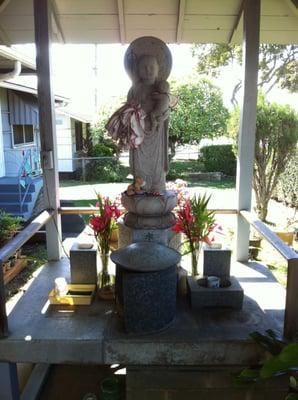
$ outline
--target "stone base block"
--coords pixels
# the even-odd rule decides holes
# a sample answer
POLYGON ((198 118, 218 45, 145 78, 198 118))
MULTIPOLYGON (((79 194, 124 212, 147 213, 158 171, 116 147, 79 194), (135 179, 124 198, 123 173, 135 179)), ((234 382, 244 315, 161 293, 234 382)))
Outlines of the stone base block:
POLYGON ((154 229, 162 229, 172 227, 175 223, 175 217, 173 213, 168 213, 164 215, 151 216, 141 215, 136 214, 129 211, 124 217, 125 224, 130 227, 138 229, 147 229, 145 228, 154 229))
POLYGON ((77 243, 74 243, 70 250, 70 260, 71 282, 73 284, 97 284, 97 247, 95 243, 91 249, 83 249, 79 248, 77 243))
POLYGON ((154 242, 165 245, 179 251, 180 246, 181 242, 181 234, 173 232, 171 228, 159 229, 136 229, 128 227, 124 222, 122 218, 118 220, 119 234, 118 247, 121 248, 135 242, 142 242, 147 241, 154 242))
POLYGON ((227 249, 211 249, 207 248, 203 250, 203 275, 206 276, 229 277, 230 275, 231 250, 227 249))
POLYGON ((243 304, 244 293, 239 283, 235 277, 231 276, 223 283, 221 283, 221 287, 217 288, 211 288, 207 287, 206 282, 206 278, 202 278, 196 281, 193 277, 187 277, 188 290, 190 298, 191 304, 192 309, 198 309, 206 307, 230 307, 236 309, 241 309, 243 304))

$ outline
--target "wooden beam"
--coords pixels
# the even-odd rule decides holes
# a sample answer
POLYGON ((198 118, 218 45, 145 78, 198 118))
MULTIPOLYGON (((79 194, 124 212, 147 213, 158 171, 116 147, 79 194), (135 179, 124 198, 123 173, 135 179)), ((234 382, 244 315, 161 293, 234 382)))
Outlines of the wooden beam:
POLYGON ((124 44, 126 40, 126 35, 125 22, 124 11, 123 0, 117 0, 118 10, 119 28, 120 36, 120 40, 121 44, 124 44))
POLYGON ((178 44, 181 43, 182 35, 182 31, 184 19, 185 11, 185 6, 186 0, 179 0, 178 17, 177 24, 176 41, 178 44))
POLYGON ((244 5, 245 0, 243 0, 240 5, 235 21, 231 32, 229 36, 228 41, 229 45, 231 43, 235 33, 236 33, 237 30, 243 13, 244 5))
POLYGON ((51 364, 49 364, 43 363, 45 364, 38 363, 40 364, 36 364, 24 389, 21 396, 21 400, 36 400, 40 398, 40 396, 44 383, 45 383, 48 376, 51 368, 51 364))
MULTIPOLYGON (((89 214, 98 213, 98 207, 60 207, 58 212, 62 215, 66 215, 73 214, 77 215, 78 214, 89 214)), ((212 211, 216 213, 217 214, 237 214, 239 210, 235 209, 210 209, 210 211, 212 211)))
POLYGON ((5 245, 0 249, 0 262, 4 262, 10 257, 24 244, 42 227, 51 219, 54 214, 54 211, 50 210, 49 211, 45 210, 38 215, 35 219, 21 231, 12 239, 5 245))
POLYGON ((0 14, 3 12, 10 2, 12 0, 2 0, 1 4, 0 5, 0 14))
MULTIPOLYGON (((12 45, 11 44, 11 41, 9 37, 1 25, 0 26, 0 41, 4 44, 8 46, 12 45)), ((12 0, 3 0, 0 5, 0 14, 4 11, 10 2, 12 0)))
POLYGON ((34 16, 35 32, 36 54, 36 61, 38 81, 38 91, 39 121, 43 174, 44 185, 43 189, 44 193, 45 208, 54 210, 54 217, 46 224, 48 260, 60 260, 62 253, 61 240, 61 218, 58 213, 58 209, 60 205, 59 194, 58 162, 57 157, 56 126, 55 122, 54 99, 51 77, 51 58, 50 54, 51 36, 51 4, 50 0, 34 0, 34 16))
POLYGON ((298 9, 295 4, 294 4, 292 0, 285 0, 286 3, 288 7, 295 16, 298 17, 298 9))
POLYGON ((5 31, 0 24, 0 40, 3 45, 7 45, 7 46, 11 45, 11 41, 9 37, 5 31))
POLYGON ((65 38, 60 21, 58 14, 58 10, 57 8, 56 1, 55 0, 51 0, 52 12, 53 18, 58 31, 59 31, 60 37, 60 39, 64 45, 65 42, 65 38))
POLYGON ((297 258, 298 260, 298 255, 288 246, 272 231, 256 216, 252 213, 248 211, 242 210, 241 209, 240 213, 246 220, 248 222, 252 225, 254 229, 258 231, 287 261, 293 258, 297 258))
MULTIPOLYGON (((237 197, 237 209, 251 211, 252 184, 255 140, 256 122, 257 89, 258 69, 259 42, 260 22, 260 0, 246 0, 244 3, 244 18, 243 53, 243 69, 244 73, 243 82, 243 95, 241 103, 241 109, 240 124, 238 144, 237 169, 236 187, 237 197)), ((238 261, 248 261, 249 236, 250 226, 240 213, 237 219, 237 238, 236 257, 238 261)))
POLYGON ((4 280, 2 263, 4 262, 11 256, 25 243, 51 218, 53 213, 50 211, 44 211, 40 214, 24 229, 5 245, 1 248, 0 253, 0 338, 8 336, 8 324, 7 319, 6 308, 5 285, 4 280))

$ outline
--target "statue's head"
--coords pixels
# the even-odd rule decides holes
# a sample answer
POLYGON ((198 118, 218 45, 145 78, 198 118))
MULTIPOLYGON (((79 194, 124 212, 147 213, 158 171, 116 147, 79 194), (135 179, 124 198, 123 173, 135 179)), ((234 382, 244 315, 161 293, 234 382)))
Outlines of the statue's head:
POLYGON ((142 55, 138 61, 138 76, 140 80, 146 84, 152 84, 157 80, 159 71, 159 67, 157 61, 155 57, 151 55, 142 55))
POLYGON ((133 41, 128 48, 125 54, 124 63, 125 68, 132 81, 135 82, 147 76, 155 75, 157 81, 167 80, 171 70, 172 64, 172 59, 170 51, 167 45, 159 39, 154 37, 142 37, 133 41), (152 73, 148 71, 152 69, 152 73))

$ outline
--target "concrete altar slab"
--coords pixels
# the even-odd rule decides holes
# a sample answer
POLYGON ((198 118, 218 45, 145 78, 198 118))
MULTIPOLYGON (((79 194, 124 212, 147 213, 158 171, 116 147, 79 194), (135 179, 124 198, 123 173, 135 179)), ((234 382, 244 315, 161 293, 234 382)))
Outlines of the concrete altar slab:
POLYGON ((23 362, 100 364, 118 363, 128 365, 248 365, 256 361, 260 354, 260 349, 248 338, 248 334, 255 330, 262 332, 270 328, 275 330, 280 335, 282 331, 285 291, 276 281, 268 269, 257 263, 242 264, 234 262, 231 273, 237 277, 245 293, 243 310, 223 309, 192 311, 185 299, 179 300, 176 317, 171 326, 166 330, 157 334, 140 336, 126 334, 120 320, 113 310, 113 304, 95 299, 91 306, 62 307, 54 306, 47 307, 47 297, 56 277, 64 276, 69 280, 69 261, 65 259, 59 262, 48 263, 37 277, 26 293, 16 305, 9 317, 10 337, 0 340, 0 361, 23 362))

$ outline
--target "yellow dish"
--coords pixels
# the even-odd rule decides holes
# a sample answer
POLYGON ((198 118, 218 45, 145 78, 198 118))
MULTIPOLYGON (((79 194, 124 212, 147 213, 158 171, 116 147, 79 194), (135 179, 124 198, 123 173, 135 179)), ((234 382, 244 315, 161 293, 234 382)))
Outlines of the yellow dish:
POLYGON ((54 304, 58 305, 60 304, 75 305, 90 305, 96 289, 96 285, 92 284, 67 284, 67 293, 64 295, 58 295, 55 289, 52 289, 49 294, 49 298, 50 304, 54 304))

